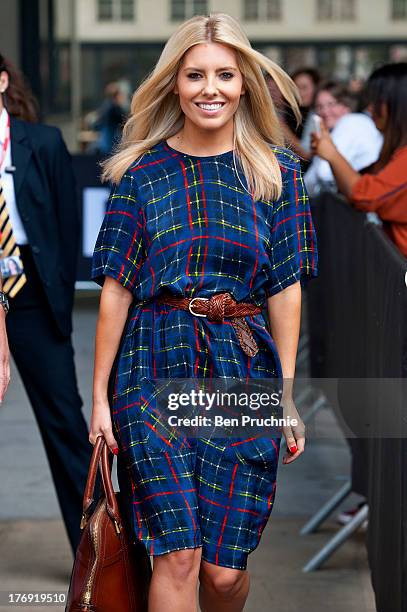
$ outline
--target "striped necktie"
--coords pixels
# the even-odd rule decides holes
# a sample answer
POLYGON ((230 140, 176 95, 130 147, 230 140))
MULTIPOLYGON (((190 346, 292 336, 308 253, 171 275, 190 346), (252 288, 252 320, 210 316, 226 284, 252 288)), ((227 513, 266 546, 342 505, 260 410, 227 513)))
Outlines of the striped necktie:
MULTIPOLYGON (((1 257, 10 256, 19 257, 21 262, 20 249, 15 241, 7 207, 1 183, 0 184, 0 247, 2 250, 1 257)), ((15 276, 11 276, 3 281, 3 290, 10 298, 14 297, 27 281, 26 277, 23 271, 21 274, 15 276)))

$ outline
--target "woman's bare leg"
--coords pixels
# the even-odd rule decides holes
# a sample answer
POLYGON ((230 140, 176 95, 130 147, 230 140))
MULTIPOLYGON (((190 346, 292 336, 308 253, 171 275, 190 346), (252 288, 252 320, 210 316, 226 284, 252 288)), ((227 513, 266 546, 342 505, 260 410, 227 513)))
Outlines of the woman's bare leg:
POLYGON ((217 566, 202 560, 199 578, 200 578, 199 601, 202 612, 242 612, 248 595, 250 583, 250 578, 247 570, 239 570, 217 566))
POLYGON ((196 548, 177 551, 154 557, 152 579, 149 594, 149 604, 148 608, 149 612, 161 612, 164 610, 171 610, 175 612, 195 612, 197 609, 197 584, 201 559, 201 548, 196 548))

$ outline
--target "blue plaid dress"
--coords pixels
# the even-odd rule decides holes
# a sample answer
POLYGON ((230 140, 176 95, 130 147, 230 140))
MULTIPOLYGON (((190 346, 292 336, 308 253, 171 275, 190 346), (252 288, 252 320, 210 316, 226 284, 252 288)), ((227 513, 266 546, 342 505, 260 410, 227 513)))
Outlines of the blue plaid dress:
POLYGON ((162 140, 128 168, 118 185, 113 187, 93 255, 92 278, 102 286, 106 275, 114 278, 132 293, 133 300, 115 363, 111 409, 113 429, 119 445, 118 476, 133 534, 142 540, 151 556, 182 549, 202 547, 202 557, 209 562, 230 568, 245 569, 248 555, 258 544, 274 503, 281 433, 270 438, 250 439, 234 444, 227 440, 217 442, 207 438, 175 439, 161 435, 149 399, 149 380, 168 378, 268 378, 281 376, 281 366, 274 342, 262 314, 245 317, 260 349, 253 358, 244 354, 230 321, 214 322, 165 304, 157 304, 153 299, 164 290, 183 297, 207 297, 228 290, 238 302, 248 301, 264 307, 267 299, 292 284, 317 274, 317 254, 316 239, 298 158, 286 148, 273 147, 282 171, 283 191, 279 201, 255 201, 244 187, 245 178, 231 152, 204 157, 182 154, 162 140))

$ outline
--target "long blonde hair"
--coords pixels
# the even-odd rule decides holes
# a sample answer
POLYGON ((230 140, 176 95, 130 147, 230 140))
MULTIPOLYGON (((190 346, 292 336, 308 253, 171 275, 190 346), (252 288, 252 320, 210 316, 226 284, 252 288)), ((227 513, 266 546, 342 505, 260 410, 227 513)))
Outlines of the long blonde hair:
POLYGON ((235 50, 246 93, 241 97, 239 106, 234 116, 234 151, 238 158, 249 189, 255 200, 279 198, 282 188, 282 180, 279 165, 270 145, 284 146, 284 136, 262 69, 272 77, 284 98, 292 108, 298 120, 300 120, 299 94, 295 84, 283 69, 267 57, 252 48, 238 21, 225 13, 214 13, 207 16, 196 16, 181 24, 168 40, 155 67, 134 93, 131 104, 131 113, 124 126, 121 141, 115 153, 103 163, 102 179, 118 183, 129 166, 161 140, 170 138, 182 128, 184 120, 178 97, 173 92, 179 68, 186 52, 195 45, 210 42, 224 44, 235 50))

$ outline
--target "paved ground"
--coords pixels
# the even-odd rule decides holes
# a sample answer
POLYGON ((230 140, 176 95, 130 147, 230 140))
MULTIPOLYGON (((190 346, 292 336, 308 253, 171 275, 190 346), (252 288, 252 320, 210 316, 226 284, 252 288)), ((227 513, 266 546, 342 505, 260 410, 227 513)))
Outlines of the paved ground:
MULTIPOLYGON (((301 571, 302 566, 338 529, 333 520, 328 520, 317 534, 301 537, 298 533, 301 526, 346 479, 349 472, 349 455, 346 443, 338 434, 337 426, 329 411, 323 409, 318 418, 326 437, 308 441, 306 453, 295 463, 288 466, 280 465, 275 506, 260 546, 251 556, 249 569, 252 575, 252 588, 246 611, 325 612, 328 606, 330 612, 375 612, 374 600, 371 587, 363 532, 358 532, 318 571, 307 575, 301 571)), ((0 513, 0 604, 6 604, 8 592, 34 591, 65 592, 68 585, 72 560, 53 487, 49 469, 35 421, 14 367, 11 384, 5 401, 0 409, 0 441, 2 452, 0 467, 1 496, 0 513)), ((92 299, 79 299, 76 304, 74 337, 79 383, 84 403, 84 412, 89 419, 94 331, 96 318, 96 301, 92 299)), ((61 606, 49 605, 45 607, 29 606, 30 610, 63 610, 61 606)), ((0 610, 24 610, 14 605, 0 605, 0 610)))

